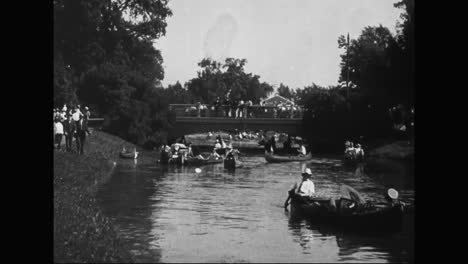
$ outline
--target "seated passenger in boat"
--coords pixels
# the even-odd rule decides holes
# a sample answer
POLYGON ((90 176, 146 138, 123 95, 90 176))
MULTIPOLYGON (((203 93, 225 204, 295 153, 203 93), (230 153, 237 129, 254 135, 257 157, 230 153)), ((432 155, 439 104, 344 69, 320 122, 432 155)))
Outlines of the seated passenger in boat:
MULTIPOLYGON (((221 158, 221 154, 220 156, 216 151, 216 148, 213 148, 213 152, 211 153, 207 159, 216 159, 214 160, 221 158)), ((200 154, 199 156, 201 156, 200 154)))
POLYGON ((174 158, 178 158, 179 156, 179 145, 175 144, 177 145, 174 145, 172 149, 172 153, 171 157, 174 158))
POLYGON ((302 174, 303 179, 297 190, 297 194, 304 197, 304 196, 311 197, 315 195, 315 188, 314 184, 311 179, 312 175, 311 169, 310 168, 306 168, 306 169, 302 174))
POLYGON ((354 147, 353 142, 349 142, 348 146, 345 151, 345 157, 349 159, 354 159, 356 156, 356 152, 354 147))
POLYGON ((227 147, 226 154, 226 160, 230 160, 233 159, 237 160, 237 157, 239 153, 239 151, 232 148, 232 145, 230 145, 227 147))
POLYGON ((217 149, 221 149, 222 147, 220 139, 216 139, 216 142, 214 147, 215 151, 217 149))
POLYGON ((360 161, 362 161, 364 157, 364 151, 359 143, 358 145, 357 143, 355 150, 356 158, 360 161))
POLYGON ((307 153, 306 149, 305 144, 301 143, 301 145, 299 149, 298 148, 299 156, 306 156, 307 154, 307 153))
POLYGON ((390 189, 389 188, 385 194, 385 200, 391 205, 396 205, 401 203, 398 200, 398 193, 395 189, 391 188, 390 189))
POLYGON ((311 169, 310 168, 306 168, 304 172, 302 174, 302 180, 298 187, 296 182, 293 187, 289 192, 290 196, 297 194, 301 202, 309 202, 309 199, 315 196, 315 188, 314 184, 311 179, 312 175, 311 169))
POLYGON ((340 185, 340 191, 341 195, 340 199, 336 202, 334 198, 330 198, 329 209, 335 211, 343 212, 344 213, 348 213, 353 212, 361 208, 366 204, 366 200, 353 188, 347 185, 340 185))
POLYGON ((188 145, 188 148, 186 152, 185 153, 185 157, 195 157, 195 155, 193 153, 192 149, 192 145, 190 142, 188 145))
POLYGON ((283 150, 288 153, 291 151, 291 137, 289 134, 287 139, 283 144, 283 150))

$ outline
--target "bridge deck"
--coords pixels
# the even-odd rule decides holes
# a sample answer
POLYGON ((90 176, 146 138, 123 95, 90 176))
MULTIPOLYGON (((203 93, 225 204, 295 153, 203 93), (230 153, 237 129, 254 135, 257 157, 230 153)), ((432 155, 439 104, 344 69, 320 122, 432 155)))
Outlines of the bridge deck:
POLYGON ((279 132, 284 132, 293 135, 302 135, 303 130, 302 123, 302 118, 238 118, 216 117, 185 117, 177 116, 169 135, 177 137, 187 134, 201 133, 211 131, 219 131, 223 130, 225 131, 244 130, 246 131, 271 130, 279 132))

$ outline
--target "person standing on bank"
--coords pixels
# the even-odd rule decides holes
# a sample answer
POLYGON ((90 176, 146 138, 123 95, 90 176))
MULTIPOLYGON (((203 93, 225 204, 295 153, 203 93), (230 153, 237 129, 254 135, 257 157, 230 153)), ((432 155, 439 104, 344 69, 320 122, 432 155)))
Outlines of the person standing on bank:
POLYGON ((75 136, 77 144, 77 149, 79 154, 83 154, 84 152, 84 145, 86 138, 86 130, 87 130, 86 126, 86 122, 84 122, 83 117, 84 116, 80 115, 79 120, 76 125, 76 131, 75 136))
POLYGON ((86 105, 84 109, 85 110, 84 113, 84 121, 86 124, 86 131, 89 136, 92 133, 89 131, 88 122, 91 114, 88 107, 86 105))
POLYGON ((61 146, 61 143, 63 135, 64 130, 63 127, 62 123, 61 123, 59 118, 57 118, 55 123, 54 126, 55 136, 55 140, 57 145, 57 149, 60 150, 61 146))
POLYGON ((71 151, 72 145, 72 140, 74 135, 75 127, 75 123, 73 120, 71 115, 67 115, 67 119, 63 124, 64 128, 64 132, 66 144, 66 150, 67 152, 71 151))
POLYGON ((76 122, 78 122, 81 116, 81 112, 78 107, 75 107, 74 111, 72 115, 72 119, 76 122))

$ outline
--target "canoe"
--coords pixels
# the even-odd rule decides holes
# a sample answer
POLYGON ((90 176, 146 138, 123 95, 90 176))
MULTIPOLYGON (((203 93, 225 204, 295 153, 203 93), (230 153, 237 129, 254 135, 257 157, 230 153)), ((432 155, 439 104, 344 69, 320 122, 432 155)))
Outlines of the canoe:
POLYGON ((125 152, 121 151, 120 153, 120 157, 122 158, 133 159, 137 159, 138 156, 138 152, 127 152, 127 151, 125 152))
MULTIPOLYGON (((329 199, 317 199, 317 202, 305 202, 298 198, 297 194, 291 197, 291 215, 303 217, 312 222, 319 224, 331 225, 339 228, 358 231, 398 231, 401 229, 403 217, 403 207, 399 205, 379 204, 375 204, 369 203, 359 208, 355 206, 352 208, 346 208, 334 210, 330 209, 329 203, 329 199)), ((340 208, 341 199, 336 201, 337 207, 340 208)))
POLYGON ((285 156, 273 155, 269 153, 265 153, 265 158, 267 162, 274 163, 286 162, 301 161, 306 161, 312 159, 312 157, 311 153, 310 153, 305 156, 285 156))
POLYGON ((214 159, 206 159, 208 160, 201 159, 194 157, 192 158, 186 158, 188 159, 184 160, 184 164, 189 165, 196 165, 196 166, 212 164, 222 163, 223 161, 223 159, 222 158, 214 159))

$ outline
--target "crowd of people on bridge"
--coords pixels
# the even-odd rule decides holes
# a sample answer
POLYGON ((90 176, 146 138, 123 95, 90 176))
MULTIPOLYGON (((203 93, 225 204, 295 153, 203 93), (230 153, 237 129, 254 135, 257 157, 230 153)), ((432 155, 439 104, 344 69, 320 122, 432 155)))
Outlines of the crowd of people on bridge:
POLYGON ((217 117, 240 118, 253 118, 258 117, 281 118, 298 118, 302 116, 302 108, 296 105, 289 103, 277 103, 273 105, 266 105, 262 102, 258 105, 254 105, 251 100, 231 100, 226 98, 222 101, 219 97, 211 104, 202 104, 200 101, 184 109, 185 114, 200 117, 217 117))
POLYGON ((72 151, 72 142, 76 141, 76 152, 83 155, 84 149, 84 145, 86 140, 86 136, 91 134, 88 127, 88 123, 91 113, 87 105, 83 108, 79 105, 74 106, 70 104, 67 107, 66 103, 62 108, 53 108, 53 120, 54 136, 53 141, 54 145, 54 149, 63 150, 62 145, 63 137, 65 137, 65 149, 68 153, 72 151))

